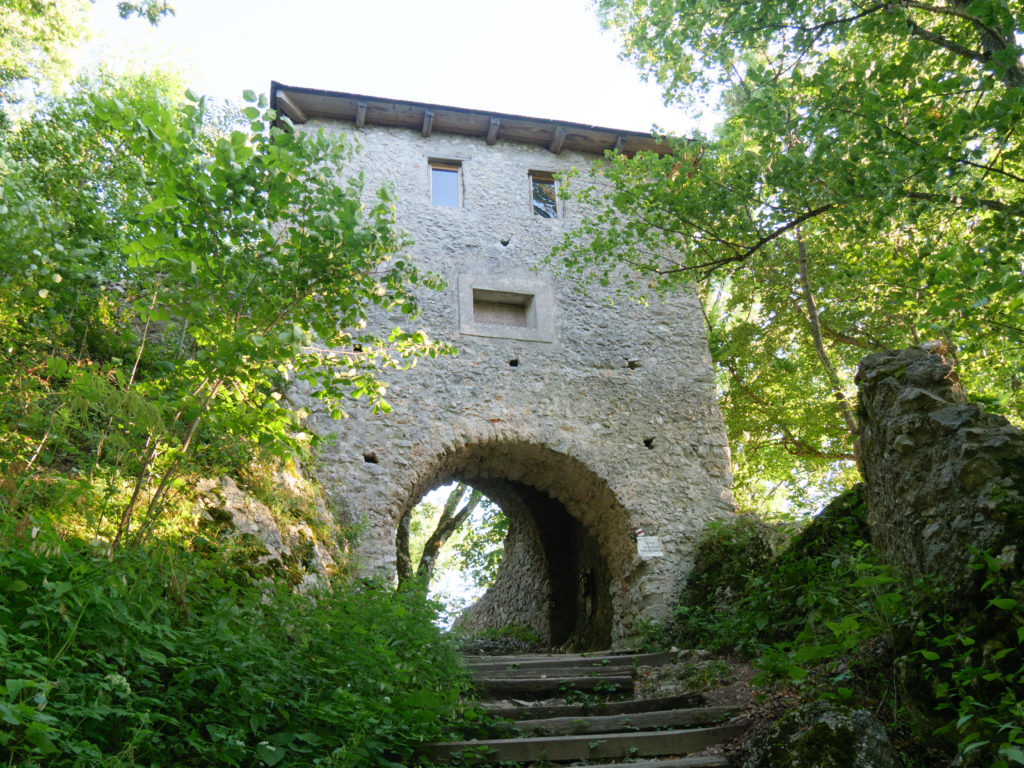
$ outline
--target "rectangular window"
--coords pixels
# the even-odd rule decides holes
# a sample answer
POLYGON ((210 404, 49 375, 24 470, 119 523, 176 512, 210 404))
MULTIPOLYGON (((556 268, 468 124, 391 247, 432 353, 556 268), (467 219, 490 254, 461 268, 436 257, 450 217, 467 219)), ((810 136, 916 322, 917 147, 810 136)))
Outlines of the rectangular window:
POLYGON ((533 214, 546 218, 558 218, 558 206, 556 181, 551 173, 530 171, 531 191, 531 201, 533 214))
POLYGON ((431 200, 433 205, 447 207, 461 207, 461 165, 453 162, 431 161, 430 166, 431 188, 431 200))

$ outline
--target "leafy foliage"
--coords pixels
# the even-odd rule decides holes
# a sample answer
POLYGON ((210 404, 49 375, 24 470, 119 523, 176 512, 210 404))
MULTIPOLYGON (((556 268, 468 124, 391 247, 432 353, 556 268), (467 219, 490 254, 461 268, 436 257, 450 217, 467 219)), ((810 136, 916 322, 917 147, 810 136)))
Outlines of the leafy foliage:
POLYGON ((658 646, 702 647, 723 652, 736 652, 756 660, 762 684, 780 680, 798 686, 808 698, 828 698, 870 708, 887 716, 892 728, 902 734, 907 765, 932 765, 958 751, 969 766, 1009 766, 1019 764, 1024 735, 1021 708, 1024 697, 1024 641, 1019 617, 1024 585, 1013 580, 998 557, 981 557, 978 603, 985 607, 971 620, 949 612, 942 585, 908 584, 871 551, 860 491, 857 487, 835 499, 776 556, 770 556, 771 531, 747 516, 711 528, 702 540, 695 566, 670 624, 649 628, 649 639, 658 646))
MULTIPOLYGON (((309 538, 292 548, 296 563, 277 568, 254 562, 255 536, 218 537, 219 520, 197 533, 189 481, 229 471, 285 518, 324 526, 310 495, 285 494, 266 481, 270 470, 307 456, 316 443, 286 395, 290 387, 309 386, 339 418, 350 395, 387 411, 380 372, 444 350, 419 333, 364 334, 368 314, 416 316, 415 289, 440 285, 401 257, 407 242, 394 226, 393 204, 386 190, 372 196, 345 167, 353 148, 345 138, 296 132, 252 92, 230 115, 189 94, 180 95, 160 73, 136 77, 96 75, 55 98, 38 78, 52 75, 82 29, 75 18, 88 4, 13 0, 0 9, 0 281, 0 722, 0 762, 21 766, 354 766, 407 764, 418 741, 438 737, 449 722, 477 717, 457 703, 466 682, 454 652, 435 626, 436 610, 419 595, 335 579, 298 595, 309 538), (8 120, 14 81, 28 76, 39 107, 31 116, 8 120)), ((160 0, 118 3, 120 13, 156 20, 170 9, 160 0)))
POLYGON ((422 584, 434 584, 440 575, 454 570, 465 574, 477 588, 485 589, 493 583, 502 559, 504 539, 508 531, 508 520, 500 508, 478 490, 461 483, 454 483, 442 508, 427 501, 417 505, 404 515, 399 523, 396 542, 399 584, 414 578, 422 584))
POLYGON ((457 697, 466 683, 455 653, 432 623, 432 609, 417 596, 373 585, 335 584, 302 596, 268 582, 258 590, 220 554, 199 555, 171 545, 129 549, 108 560, 82 540, 63 540, 25 519, 15 526, 9 519, 0 533, 0 655, 5 676, 0 687, 0 756, 6 764, 25 766, 119 765, 242 766, 372 766, 408 759, 416 742, 439 737, 448 717, 461 718, 457 697))
MULTIPOLYGON (((4 417, 12 437, 0 451, 13 492, 5 500, 15 510, 36 493, 50 506, 56 500, 35 483, 29 470, 60 465, 66 477, 89 477, 89 488, 106 487, 96 524, 117 541, 148 535, 189 465, 215 471, 226 464, 244 465, 254 450, 281 454, 303 449, 314 441, 282 398, 286 387, 297 380, 310 385, 335 417, 343 415, 342 398, 365 397, 375 409, 387 409, 380 369, 410 365, 416 356, 440 351, 421 333, 395 331, 385 338, 361 334, 370 308, 416 315, 413 286, 439 284, 398 255, 407 243, 394 227, 392 202, 384 190, 368 201, 358 176, 341 181, 351 148, 343 137, 295 133, 252 93, 234 123, 211 122, 204 99, 172 102, 152 79, 91 83, 6 138, 0 149, 4 203, 0 223, 0 328, 4 417)), ((81 495, 85 488, 65 488, 60 492, 81 495)))
POLYGON ((666 156, 611 157, 598 179, 576 192, 604 211, 567 240, 560 257, 566 270, 624 284, 636 294, 675 289, 695 281, 703 300, 743 497, 754 507, 779 487, 798 497, 809 485, 848 484, 853 451, 852 370, 864 353, 936 339, 960 349, 960 370, 969 387, 1021 419, 1022 266, 1024 67, 1020 43, 1024 17, 1019 5, 999 0, 938 4, 910 2, 856 4, 838 1, 724 3, 600 0, 599 13, 622 37, 626 56, 663 86, 667 99, 687 104, 719 94, 727 116, 712 140, 670 140, 666 156))
MULTIPOLYGON (((44 80, 58 80, 67 73, 68 65, 68 54, 85 34, 85 15, 93 0, 65 0, 61 2, 47 2, 43 0, 6 0, 0 10, 0 105, 12 98, 11 88, 20 80, 31 79, 36 86, 44 80)), ((174 12, 165 0, 142 0, 142 2, 118 2, 118 10, 120 17, 139 16, 156 25, 163 16, 174 12)), ((5 116, 0 113, 0 127, 6 124, 5 116)))
POLYGON ((480 506, 462 529, 455 534, 450 542, 450 555, 441 565, 446 569, 453 568, 463 572, 478 589, 487 589, 494 583, 504 554, 504 544, 509 528, 509 520, 502 510, 488 499, 484 499, 480 506))

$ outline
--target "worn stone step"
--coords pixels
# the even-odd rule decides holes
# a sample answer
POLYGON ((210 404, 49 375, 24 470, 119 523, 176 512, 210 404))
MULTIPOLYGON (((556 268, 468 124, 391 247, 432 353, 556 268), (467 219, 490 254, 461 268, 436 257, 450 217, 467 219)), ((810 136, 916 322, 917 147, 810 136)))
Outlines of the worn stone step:
POLYGON ((471 678, 476 679, 484 678, 491 679, 522 679, 535 678, 542 679, 550 677, 610 677, 633 676, 635 669, 632 665, 600 666, 593 667, 581 666, 563 666, 557 667, 543 667, 539 668, 471 670, 471 678))
POLYGON ((666 710, 642 713, 606 715, 590 715, 518 720, 507 724, 509 729, 525 734, 548 735, 594 734, 663 729, 678 729, 709 725, 725 721, 740 711, 734 707, 698 707, 693 708, 666 710))
POLYGON ((728 760, 724 757, 716 755, 690 756, 674 758, 664 758, 637 762, 619 763, 603 763, 597 768, 728 768, 729 764, 728 760))
POLYGON ((484 708, 491 714, 497 717, 513 720, 564 717, 578 717, 590 715, 611 715, 649 712, 693 707, 704 703, 704 695, 694 692, 688 692, 677 696, 604 702, 594 702, 567 704, 524 703, 520 704, 485 704, 484 708))
POLYGON ((664 755, 683 755, 717 745, 742 733, 745 727, 738 725, 723 725, 704 728, 678 730, 587 735, 552 736, 446 742, 424 745, 422 752, 426 757, 435 760, 451 759, 457 755, 465 763, 495 762, 560 761, 608 758, 650 757, 664 755))
POLYGON ((572 692, 616 695, 620 696, 632 694, 633 686, 632 674, 609 676, 556 676, 520 678, 484 677, 474 678, 472 683, 479 695, 497 697, 540 698, 566 695, 572 692))
POLYGON ((488 657, 465 657, 467 664, 472 671, 490 669, 525 669, 556 668, 568 666, 596 667, 607 666, 657 666, 674 662, 677 654, 670 652, 658 653, 605 653, 589 655, 582 654, 532 655, 515 655, 488 657))

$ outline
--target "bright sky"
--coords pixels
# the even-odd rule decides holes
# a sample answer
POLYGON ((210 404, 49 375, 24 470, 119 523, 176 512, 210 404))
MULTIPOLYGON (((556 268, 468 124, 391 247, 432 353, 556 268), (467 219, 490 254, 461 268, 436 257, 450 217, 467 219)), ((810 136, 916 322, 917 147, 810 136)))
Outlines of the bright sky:
POLYGON ((290 85, 564 120, 607 127, 647 131, 654 127, 686 134, 695 121, 679 108, 663 108, 657 86, 642 84, 633 66, 617 59, 618 47, 612 34, 601 30, 589 0, 296 0, 270 3, 265 0, 171 0, 177 15, 164 19, 155 30, 141 20, 117 20, 115 0, 99 0, 92 14, 92 24, 107 47, 136 61, 173 62, 182 67, 193 90, 234 99, 246 88, 267 92, 271 79, 290 85))

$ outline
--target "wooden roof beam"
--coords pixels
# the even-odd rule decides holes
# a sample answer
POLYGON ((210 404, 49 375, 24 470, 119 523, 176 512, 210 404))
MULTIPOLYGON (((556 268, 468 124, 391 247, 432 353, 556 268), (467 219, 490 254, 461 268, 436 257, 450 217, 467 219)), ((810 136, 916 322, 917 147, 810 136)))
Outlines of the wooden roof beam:
POLYGON ((627 137, 623 135, 619 135, 616 140, 614 147, 614 150, 617 152, 622 153, 626 144, 627 137))
POLYGON ((491 118, 486 138, 486 143, 489 145, 493 145, 496 143, 501 122, 500 118, 493 117, 491 118))
POLYGON ((298 124, 307 122, 308 118, 301 108, 285 93, 278 91, 277 98, 277 104, 285 114, 293 123, 298 124))
POLYGON ((426 138, 431 136, 433 125, 434 113, 434 109, 425 109, 424 114, 422 128, 421 132, 422 136, 426 138))
POLYGON ((358 101, 357 106, 355 124, 357 129, 362 129, 365 125, 367 109, 367 103, 364 101, 358 101))
POLYGON ((565 140, 567 131, 564 126, 556 126, 552 140, 548 147, 549 151, 556 155, 560 153, 565 140))

